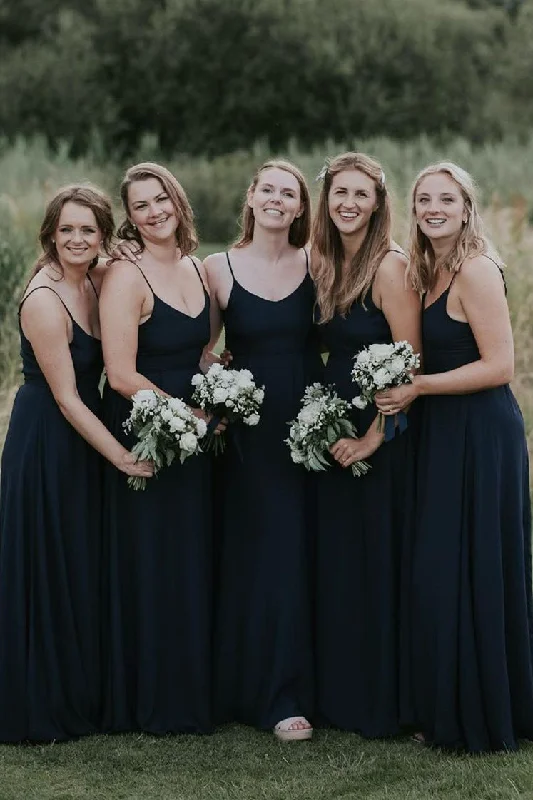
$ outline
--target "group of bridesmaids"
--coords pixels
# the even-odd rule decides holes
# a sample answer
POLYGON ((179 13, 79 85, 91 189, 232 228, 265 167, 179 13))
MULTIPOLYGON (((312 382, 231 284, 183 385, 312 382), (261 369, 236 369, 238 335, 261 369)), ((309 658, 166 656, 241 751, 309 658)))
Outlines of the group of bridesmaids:
POLYGON ((208 733, 221 723, 237 722, 273 731, 280 740, 310 739, 314 726, 332 726, 371 738, 410 734, 417 742, 472 752, 516 749, 518 737, 533 738, 533 637, 528 459, 522 416, 508 384, 513 374, 513 346, 501 260, 484 232, 470 175, 448 161, 425 168, 413 183, 408 255, 392 240, 390 199, 382 166, 362 153, 346 153, 326 162, 314 220, 304 175, 289 161, 269 161, 258 169, 245 196, 241 236, 229 251, 198 260, 192 209, 178 180, 162 166, 148 162, 129 168, 120 187, 125 214, 116 247, 110 201, 97 188, 81 185, 61 189, 47 206, 40 234, 42 253, 20 302, 19 317, 24 381, 16 397, 2 457, 0 509, 0 742, 66 740, 95 732, 208 733), (223 326, 226 364, 251 370, 266 394, 258 427, 229 425, 224 455, 202 454, 163 469, 155 479, 151 462, 135 462, 124 426, 134 392, 147 388, 191 401, 191 376, 211 363, 223 326), (352 412, 359 438, 342 438, 332 448, 328 471, 310 475, 292 461, 285 440, 307 384, 321 379, 349 401, 358 393, 350 374, 355 354, 368 344, 408 340, 424 362, 411 384, 379 393, 374 406, 352 412), (408 411, 409 426, 385 442, 379 419, 408 411), (368 475, 354 479, 349 465, 364 458, 372 465, 368 475), (132 491, 127 485, 127 476, 149 477, 145 491, 132 491))

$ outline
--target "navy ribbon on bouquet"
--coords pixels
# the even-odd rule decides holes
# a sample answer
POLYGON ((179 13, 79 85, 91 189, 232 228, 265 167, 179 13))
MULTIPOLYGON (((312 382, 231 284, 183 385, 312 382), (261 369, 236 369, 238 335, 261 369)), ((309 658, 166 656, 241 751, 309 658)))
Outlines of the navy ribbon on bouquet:
MULTIPOLYGON (((240 439, 238 427, 238 423, 234 423, 234 427, 230 424, 228 431, 228 436, 231 436, 236 450, 241 462, 244 460, 240 439)), ((221 417, 214 414, 207 426, 206 437, 212 437, 216 435, 215 431, 218 425, 221 421, 221 417)))
POLYGON ((400 412, 394 415, 390 415, 384 416, 384 441, 387 442, 395 438, 397 433, 401 434, 404 433, 408 426, 407 416, 402 410, 400 412))

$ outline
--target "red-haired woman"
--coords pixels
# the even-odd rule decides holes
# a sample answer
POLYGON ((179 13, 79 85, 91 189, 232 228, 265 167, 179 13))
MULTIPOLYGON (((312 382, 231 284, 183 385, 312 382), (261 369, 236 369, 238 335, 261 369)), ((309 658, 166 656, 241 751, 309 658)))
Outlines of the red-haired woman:
POLYGON ((98 731, 101 705, 100 630, 101 454, 126 475, 150 477, 152 466, 138 463, 100 422, 100 397, 98 388, 103 366, 98 315, 98 295, 102 274, 98 262, 99 253, 108 250, 114 227, 109 200, 98 190, 89 186, 70 186, 58 191, 47 207, 39 235, 43 251, 23 296, 19 312, 24 383, 16 396, 2 457, 0 509, 0 741, 38 741, 63 740, 98 731))

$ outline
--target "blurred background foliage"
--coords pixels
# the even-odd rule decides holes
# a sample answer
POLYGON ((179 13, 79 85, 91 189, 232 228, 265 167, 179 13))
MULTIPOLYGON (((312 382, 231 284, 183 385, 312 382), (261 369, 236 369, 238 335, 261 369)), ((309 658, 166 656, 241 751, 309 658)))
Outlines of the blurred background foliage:
POLYGON ((301 148, 312 148, 328 138, 339 140, 380 135, 406 140, 423 132, 442 140, 458 134, 477 142, 494 141, 505 135, 525 136, 533 123, 530 82, 533 71, 533 11, 528 0, 150 0, 0 0, 0 131, 11 140, 18 135, 43 134, 52 146, 65 139, 76 156, 86 151, 97 132, 105 151, 112 156, 132 154, 147 133, 156 138, 159 152, 213 156, 246 148, 259 139, 276 151, 295 140, 301 148))

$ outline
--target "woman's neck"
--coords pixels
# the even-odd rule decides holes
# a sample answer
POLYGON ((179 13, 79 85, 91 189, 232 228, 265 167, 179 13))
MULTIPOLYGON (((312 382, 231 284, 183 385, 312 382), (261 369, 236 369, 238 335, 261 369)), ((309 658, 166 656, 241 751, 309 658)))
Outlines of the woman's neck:
POLYGON ((249 246, 250 252, 257 257, 270 263, 275 264, 283 259, 283 258, 292 248, 288 240, 288 231, 266 231, 255 225, 252 241, 249 246))
POLYGON ((151 260, 162 266, 170 267, 174 267, 181 258, 181 252, 177 244, 175 238, 161 243, 148 242, 144 242, 145 246, 144 252, 149 256, 151 260))
POLYGON ((340 234, 343 250, 343 265, 349 265, 355 257, 360 250, 364 242, 368 232, 368 228, 366 226, 365 228, 352 234, 346 235, 340 234))

